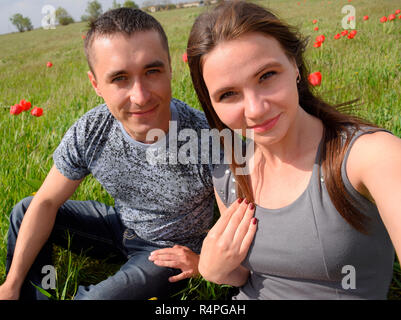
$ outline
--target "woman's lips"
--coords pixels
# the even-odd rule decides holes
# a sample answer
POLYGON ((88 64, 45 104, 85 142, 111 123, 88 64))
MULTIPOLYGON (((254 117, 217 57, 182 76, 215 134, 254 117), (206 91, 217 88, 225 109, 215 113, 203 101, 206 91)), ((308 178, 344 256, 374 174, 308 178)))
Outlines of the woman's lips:
POLYGON ((253 130, 258 133, 262 133, 272 129, 278 121, 279 119, 281 114, 279 114, 279 115, 273 118, 269 119, 263 123, 262 124, 250 127, 251 129, 255 129, 253 130))

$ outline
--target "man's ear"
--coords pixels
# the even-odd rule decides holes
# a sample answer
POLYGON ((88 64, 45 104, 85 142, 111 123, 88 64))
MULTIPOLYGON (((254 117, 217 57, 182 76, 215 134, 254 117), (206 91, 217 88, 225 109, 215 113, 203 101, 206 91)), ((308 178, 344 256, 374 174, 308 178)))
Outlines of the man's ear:
POLYGON ((102 97, 100 89, 99 90, 98 85, 96 79, 94 75, 91 71, 88 71, 87 73, 90 81, 95 91, 98 96, 102 97))

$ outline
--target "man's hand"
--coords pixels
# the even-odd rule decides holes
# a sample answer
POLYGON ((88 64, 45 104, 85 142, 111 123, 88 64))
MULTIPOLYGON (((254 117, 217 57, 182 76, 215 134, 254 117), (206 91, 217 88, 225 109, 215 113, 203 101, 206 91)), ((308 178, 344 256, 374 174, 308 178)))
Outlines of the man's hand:
POLYGON ((18 300, 19 298, 19 292, 8 286, 6 282, 1 285, 0 286, 0 300, 18 300))
POLYGON ((182 273, 175 276, 170 277, 169 280, 171 282, 176 282, 181 280, 199 275, 198 267, 199 259, 199 255, 198 255, 185 246, 175 245, 174 247, 170 248, 161 249, 153 251, 149 257, 149 260, 154 262, 156 265, 166 267, 181 269, 182 273))

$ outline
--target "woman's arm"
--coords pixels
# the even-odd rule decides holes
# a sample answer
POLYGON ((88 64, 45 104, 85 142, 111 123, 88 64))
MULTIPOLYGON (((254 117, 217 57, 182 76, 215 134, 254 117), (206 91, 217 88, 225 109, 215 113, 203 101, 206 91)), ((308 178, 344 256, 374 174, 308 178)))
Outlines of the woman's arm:
POLYGON ((368 198, 372 198, 375 202, 379 210, 382 221, 386 227, 396 251, 398 257, 401 258, 401 139, 388 133, 382 132, 378 132, 370 134, 366 134, 358 138, 351 149, 347 164, 347 173, 350 181, 356 190, 368 198))

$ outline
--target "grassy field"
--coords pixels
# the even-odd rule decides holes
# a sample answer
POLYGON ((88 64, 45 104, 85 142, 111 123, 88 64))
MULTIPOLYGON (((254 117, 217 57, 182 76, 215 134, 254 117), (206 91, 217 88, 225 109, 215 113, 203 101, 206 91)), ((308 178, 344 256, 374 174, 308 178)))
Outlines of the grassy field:
MULTIPOLYGON (((13 206, 20 200, 36 191, 52 165, 52 154, 66 131, 82 114, 102 102, 92 89, 86 74, 88 69, 84 55, 82 37, 86 28, 85 23, 76 23, 71 25, 50 30, 34 30, 30 32, 0 35, 0 159, 0 209, 0 284, 5 280, 4 267, 6 252, 6 236, 8 228, 8 216, 13 206), (44 115, 38 119, 27 113, 11 116, 8 108, 23 99, 27 99, 34 105, 44 109, 44 115), (45 67, 48 60, 54 64, 52 68, 45 67)), ((385 0, 379 1, 361 0, 345 1, 282 0, 278 1, 259 1, 264 5, 268 6, 289 23, 299 27, 303 34, 310 37, 307 55, 311 72, 318 71, 322 72, 322 85, 316 88, 317 92, 330 102, 337 103, 342 101, 360 98, 363 103, 355 113, 389 130, 401 138, 401 18, 383 24, 379 22, 380 17, 386 16, 401 8, 399 0, 385 0), (340 9, 347 4, 354 5, 356 12, 355 17, 357 34, 354 39, 341 38, 335 41, 334 35, 342 31, 341 21, 344 15, 340 9), (323 33, 327 39, 319 49, 313 47, 315 37, 323 33), (312 19, 318 19, 317 24, 312 24, 312 19), (361 19, 367 14, 370 20, 361 19), (317 25, 320 31, 313 31, 317 25)), ((189 8, 155 13, 155 17, 162 23, 169 38, 173 70, 173 96, 199 108, 191 82, 187 66, 182 60, 190 28, 195 18, 205 8, 189 8)), ((116 270, 118 265, 74 255, 65 249, 55 248, 56 267, 58 271, 58 299, 71 299, 75 292, 77 283, 94 283, 103 279, 116 270)), ((184 292, 177 295, 177 299, 224 299, 229 291, 227 286, 216 286, 201 279, 192 279, 184 292)), ((72 198, 79 200, 96 199, 112 206, 113 200, 92 177, 87 177, 72 198)), ((398 262, 394 268, 394 276, 389 295, 389 299, 401 299, 401 272, 398 262)))

